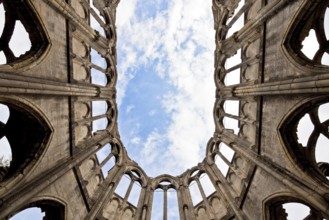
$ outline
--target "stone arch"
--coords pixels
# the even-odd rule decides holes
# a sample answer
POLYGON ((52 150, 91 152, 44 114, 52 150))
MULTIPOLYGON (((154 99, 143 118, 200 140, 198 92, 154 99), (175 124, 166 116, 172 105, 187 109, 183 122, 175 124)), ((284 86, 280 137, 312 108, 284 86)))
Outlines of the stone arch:
POLYGON ((286 193, 282 192, 284 193, 278 193, 270 196, 266 199, 264 200, 263 205, 263 214, 264 212, 263 219, 266 220, 286 220, 288 215, 288 214, 283 206, 285 204, 291 203, 295 203, 300 204, 306 206, 310 209, 309 214, 310 215, 305 216, 306 218, 304 219, 324 219, 325 216, 318 210, 317 210, 313 207, 307 202, 290 193, 286 193))
POLYGON ((34 66, 42 61, 46 56, 50 50, 50 39, 46 31, 45 27, 33 5, 30 1, 26 1, 22 2, 18 0, 5 0, 1 2, 4 6, 6 12, 4 32, 0 38, 2 42, 0 47, 0 51, 3 51, 6 58, 6 64, 1 66, 0 69, 8 71, 15 70, 24 71, 34 66), (24 27, 29 36, 31 47, 26 53, 22 54, 18 57, 14 55, 12 50, 9 46, 9 42, 13 36, 16 21, 20 21, 24 27))
POLYGON ((282 49, 284 53, 291 62, 298 68, 314 72, 315 71, 319 72, 324 73, 328 71, 328 66, 321 64, 321 56, 329 50, 328 46, 326 46, 328 39, 326 39, 324 31, 325 27, 323 19, 326 10, 329 5, 329 1, 325 1, 311 2, 305 0, 299 9, 294 16, 292 21, 288 28, 284 36, 282 43, 282 49), (303 44, 305 40, 309 35, 311 30, 315 31, 316 36, 319 46, 319 48, 313 58, 309 58, 302 52, 303 44))
POLYGON ((66 218, 66 206, 64 202, 58 199, 54 198, 50 198, 46 197, 46 198, 37 199, 24 206, 8 216, 6 219, 8 219, 13 216, 25 210, 26 209, 34 207, 36 208, 40 208, 42 212, 46 213, 43 219, 56 220, 65 220, 66 218))
POLYGON ((10 115, 7 123, 1 129, 1 135, 6 135, 12 151, 12 161, 10 167, 6 170, 2 170, 1 178, 4 183, 19 180, 20 173, 24 173, 26 174, 34 168, 46 150, 52 137, 53 129, 46 116, 35 106, 23 99, 15 97, 4 97, 0 96, 0 103, 7 105, 10 111, 10 115), (33 126, 33 130, 29 129, 33 126))
POLYGON ((306 173, 320 184, 325 184, 328 186, 329 182, 326 177, 328 176, 328 172, 325 171, 329 168, 329 163, 317 163, 315 156, 315 152, 319 135, 325 132, 328 137, 328 132, 325 128, 326 125, 328 129, 329 121, 328 119, 321 123, 319 120, 318 110, 321 105, 329 102, 328 96, 322 96, 322 97, 307 99, 296 105, 291 109, 287 113, 280 123, 278 127, 279 136, 282 143, 287 154, 293 163, 298 165, 301 170, 306 173), (307 114, 311 115, 312 120, 311 120, 314 125, 314 127, 308 139, 308 142, 306 146, 303 146, 298 140, 298 127, 301 120, 307 114))

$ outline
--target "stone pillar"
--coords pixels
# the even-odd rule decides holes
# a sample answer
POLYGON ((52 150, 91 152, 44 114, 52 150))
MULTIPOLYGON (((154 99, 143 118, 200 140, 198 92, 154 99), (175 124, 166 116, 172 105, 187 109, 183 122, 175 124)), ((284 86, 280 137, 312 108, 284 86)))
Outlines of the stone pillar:
MULTIPOLYGON (((250 144, 245 140, 240 139, 235 135, 225 130, 219 135, 221 140, 227 144, 237 153, 248 159, 260 168, 272 176, 280 182, 302 197, 305 201, 309 201, 315 208, 320 209, 322 213, 329 213, 329 205, 323 196, 327 193, 326 189, 322 189, 321 185, 316 185, 312 183, 299 178, 299 177, 290 172, 288 172, 283 168, 279 165, 273 162, 261 155, 257 154, 249 148, 251 144, 250 144)), ((328 219, 328 214, 326 216, 328 219)))

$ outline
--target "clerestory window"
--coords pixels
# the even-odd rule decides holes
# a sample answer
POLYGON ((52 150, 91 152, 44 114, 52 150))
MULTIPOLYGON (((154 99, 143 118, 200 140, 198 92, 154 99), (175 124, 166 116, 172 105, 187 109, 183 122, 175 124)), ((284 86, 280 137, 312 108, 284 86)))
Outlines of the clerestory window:
POLYGON ((39 114, 21 103, 13 103, 7 100, 0 101, 0 109, 1 113, 0 122, 0 150, 1 154, 0 156, 1 160, 0 171, 0 181, 5 181, 21 172, 26 171, 27 167, 31 167, 37 160, 42 153, 48 142, 51 132, 49 125, 45 121, 39 114))
POLYGON ((292 57, 302 64, 308 63, 313 64, 320 66, 328 66, 329 64, 329 19, 329 0, 324 0, 326 1, 306 2, 300 11, 299 15, 296 17, 296 21, 292 25, 292 29, 288 32, 286 42, 285 40, 285 45, 292 57))
POLYGON ((45 51, 49 44, 48 37, 33 8, 29 1, 9 0, 1 0, 0 3, 0 64, 9 64, 13 65, 22 62, 20 65, 25 65, 31 63, 40 57, 45 51))
POLYGON ((26 219, 27 217, 32 218, 35 220, 64 220, 65 218, 65 206, 62 204, 58 202, 51 200, 43 200, 41 201, 33 202, 18 212, 10 216, 9 215, 9 220, 17 220, 26 219))
POLYGON ((329 179, 329 161, 328 157, 329 151, 329 107, 328 98, 323 100, 313 100, 297 108, 285 121, 280 129, 282 137, 292 158, 300 165, 302 169, 314 177, 316 177, 321 181, 328 181, 325 179, 329 179))
POLYGON ((286 196, 281 196, 279 197, 274 198, 269 202, 267 204, 267 215, 268 215, 266 219, 273 220, 290 220, 301 219, 306 220, 310 219, 315 220, 321 220, 325 219, 321 213, 312 207, 302 201, 299 201, 301 200, 286 196))

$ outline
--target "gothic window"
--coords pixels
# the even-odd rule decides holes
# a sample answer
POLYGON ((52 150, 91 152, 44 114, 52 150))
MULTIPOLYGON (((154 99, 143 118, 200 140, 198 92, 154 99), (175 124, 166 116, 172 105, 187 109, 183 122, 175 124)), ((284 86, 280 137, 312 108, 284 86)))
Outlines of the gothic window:
POLYGON ((106 72, 107 65, 106 61, 98 52, 93 49, 92 48, 90 53, 91 61, 91 83, 94 84, 104 86, 106 86, 108 82, 106 72))
POLYGON ((302 168, 304 170, 313 176, 315 176, 322 181, 326 181, 329 177, 329 160, 328 156, 329 152, 329 106, 328 99, 318 101, 314 100, 301 106, 291 114, 289 118, 287 118, 280 129, 282 137, 286 144, 288 150, 293 158, 302 168))
POLYGON ((226 100, 223 105, 224 112, 223 123, 223 124, 226 129, 232 129, 236 135, 237 134, 239 133, 239 122, 240 118, 239 117, 240 101, 234 100, 226 100))
POLYGON ((225 144, 224 143, 220 143, 215 145, 214 153, 216 153, 214 159, 216 165, 223 175, 224 176, 226 176, 228 172, 230 167, 232 167, 232 162, 234 155, 235 152, 229 147, 225 144))
POLYGON ((152 206, 151 219, 179 219, 179 210, 177 192, 173 187, 173 185, 168 181, 161 181, 158 185, 153 194, 153 201, 152 206), (166 216, 166 218, 163 217, 166 216))
POLYGON ((17 213, 9 217, 10 220, 16 220, 25 219, 30 216, 31 219, 40 220, 44 219, 51 220, 64 220, 65 218, 65 206, 57 202, 50 200, 43 200, 41 201, 33 202, 23 209, 17 213))
POLYGON ((322 65, 329 66, 329 29, 329 0, 324 1, 310 2, 306 2, 296 19, 296 22, 293 23, 292 28, 288 34, 285 44, 289 51, 293 53, 292 57, 299 59, 300 63, 305 63, 305 61, 310 63, 314 63, 318 65, 322 65), (297 57, 293 54, 298 54, 297 57))
POLYGON ((115 157, 113 154, 110 144, 107 144, 101 148, 96 154, 97 160, 98 158, 99 165, 101 168, 101 169, 104 179, 108 176, 108 173, 115 164, 116 163, 115 158, 115 157))
POLYGON ((12 64, 29 59, 33 59, 37 58, 42 54, 49 44, 48 38, 34 10, 28 1, 22 2, 18 0, 2 0, 0 3, 0 64, 12 64))
POLYGON ((99 130, 104 130, 106 129, 108 125, 108 121, 107 114, 109 110, 108 105, 106 101, 93 101, 92 104, 92 116, 93 120, 92 127, 92 133, 93 133, 99 130))
POLYGON ((227 38, 228 37, 229 37, 233 34, 238 31, 243 27, 244 23, 244 14, 242 8, 244 6, 245 2, 244 0, 240 0, 238 4, 236 9, 234 10, 234 14, 230 17, 227 19, 226 24, 228 28, 227 38))
MULTIPOLYGON (((0 150, 1 148, 0 155, 0 169, 7 170, 10 165, 10 163, 12 159, 12 155, 10 145, 8 141, 8 140, 4 134, 3 130, 6 125, 10 115, 10 112, 8 106, 3 104, 0 104, 0 114, 1 112, 0 119, 0 150)), ((6 171, 1 171, 4 172, 6 171)))
POLYGON ((224 83, 227 87, 228 86, 241 83, 240 82, 241 72, 241 62, 242 64, 241 55, 241 49, 238 49, 235 55, 226 59, 225 62, 225 74, 224 83))
POLYGON ((203 171, 195 170, 191 175, 191 177, 189 187, 190 193, 192 200, 194 206, 205 200, 216 191, 213 184, 206 173, 202 172, 203 171))
POLYGON ((0 181, 6 180, 22 172, 27 172, 26 168, 32 166, 37 160, 45 148, 50 137, 51 131, 48 125, 40 115, 28 107, 20 103, 12 103, 9 101, 3 101, 0 104, 1 115, 0 122, 0 138, 2 157, 6 158, 10 157, 12 161, 4 159, 9 162, 4 164, 6 166, 0 166, 0 181))
POLYGON ((310 219, 319 220, 323 220, 324 218, 320 212, 305 203, 297 199, 285 196, 281 196, 283 197, 278 197, 271 200, 267 205, 267 215, 268 215, 267 219, 272 220, 288 220, 301 219, 306 220, 310 219))
POLYGON ((83 2, 87 7, 89 9, 90 15, 90 26, 96 30, 103 36, 105 36, 105 30, 104 32, 105 26, 105 21, 103 17, 98 9, 95 4, 98 1, 90 0, 88 5, 86 0, 83 1, 83 2))
POLYGON ((115 188, 115 193, 120 196, 123 200, 136 207, 137 207, 138 202, 141 191, 141 178, 139 174, 137 172, 133 171, 128 171, 121 179, 116 189, 115 188))

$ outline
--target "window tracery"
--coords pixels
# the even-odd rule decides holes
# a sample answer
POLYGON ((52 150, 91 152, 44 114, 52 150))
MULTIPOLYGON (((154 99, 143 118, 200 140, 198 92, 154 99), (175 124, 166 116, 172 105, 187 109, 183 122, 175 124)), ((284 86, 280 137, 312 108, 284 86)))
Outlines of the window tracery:
POLYGON ((215 153, 214 160, 217 167, 221 172, 224 175, 222 176, 227 176, 229 169, 233 166, 232 163, 235 152, 225 144, 223 143, 219 143, 221 144, 216 144, 213 153, 215 153))
MULTIPOLYGON (((194 170, 196 171, 192 172, 189 181, 190 181, 189 185, 189 189, 193 204, 195 206, 201 202, 201 201, 205 202, 209 196, 216 192, 216 191, 213 184, 209 178, 208 174, 203 171, 199 170, 194 170)), ((209 203, 209 201, 206 202, 209 203)))
POLYGON ((300 64, 306 63, 315 64, 319 66, 329 66, 329 48, 328 44, 329 40, 329 32, 328 28, 329 22, 329 1, 327 0, 325 1, 320 1, 312 3, 308 2, 305 3, 295 21, 292 25, 291 31, 287 34, 287 38, 285 42, 286 47, 290 53, 296 54, 299 56, 292 55, 300 64))
POLYGON ((125 175, 122 176, 120 181, 118 184, 116 190, 115 188, 115 193, 120 196, 123 201, 133 205, 135 207, 137 207, 138 202, 141 191, 141 181, 142 183, 141 176, 136 172, 132 171, 128 171, 125 175))
POLYGON ((280 129, 282 138, 285 143, 290 154, 295 161, 300 165, 303 170, 307 171, 310 175, 318 177, 319 180, 326 181, 325 178, 329 179, 329 160, 327 156, 329 151, 328 147, 329 141, 329 118, 328 111, 329 107, 328 103, 328 99, 313 100, 306 103, 294 110, 283 123, 280 129))
POLYGON ((12 64, 10 65, 25 61, 19 65, 25 65, 30 63, 34 60, 39 58, 45 51, 49 45, 49 41, 47 35, 34 10, 28 1, 23 2, 16 0, 2 0, 0 3, 0 12, 2 19, 0 19, 0 64, 12 64))
MULTIPOLYGON (((21 103, 15 103, 11 100, 0 100, 0 106, 7 106, 8 114, 7 120, 1 120, 0 125, 0 139, 6 138, 8 140, 7 145, 11 150, 11 156, 12 158, 9 166, 5 167, 0 167, 0 181, 5 181, 16 175, 24 170, 28 167, 31 168, 33 164, 35 164, 37 160, 42 153, 47 144, 51 134, 51 130, 47 122, 33 110, 21 103), (29 129, 32 127, 34 128, 33 130, 29 129)), ((2 150, 6 146, 1 146, 2 150)))
POLYGON ((7 218, 11 220, 20 219, 25 219, 28 215, 26 214, 30 213, 32 214, 31 216, 35 218, 36 217, 40 219, 55 220, 64 220, 65 218, 65 206, 62 204, 56 201, 52 200, 43 200, 39 201, 33 202, 28 205, 16 213, 8 217, 10 218, 7 218))
POLYGON ((300 219, 309 220, 307 219, 321 220, 325 219, 321 212, 315 209, 311 206, 304 202, 298 199, 288 196, 280 196, 272 199, 266 204, 267 208, 267 218, 270 220, 281 220, 296 219, 300 219))
POLYGON ((171 183, 171 181, 163 180, 161 180, 156 186, 153 193, 152 211, 151 216, 152 219, 160 219, 165 218, 162 216, 166 216, 167 219, 179 219, 179 208, 177 191, 175 188, 175 184, 171 183))

